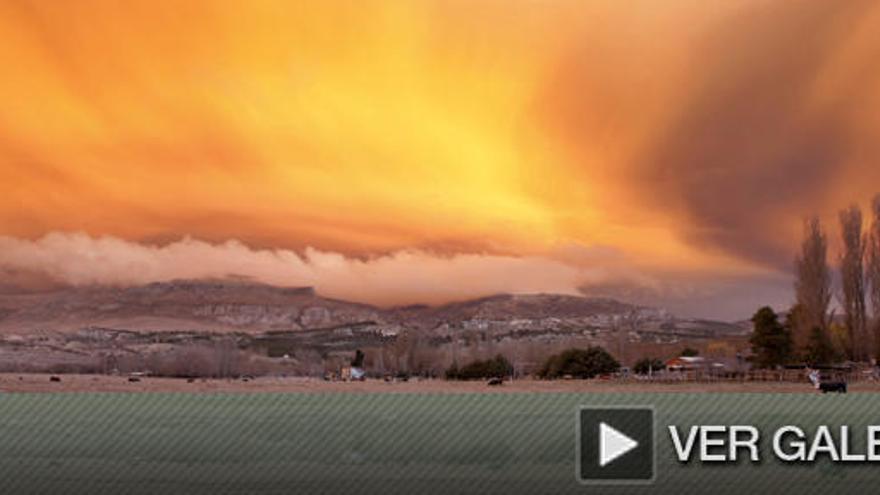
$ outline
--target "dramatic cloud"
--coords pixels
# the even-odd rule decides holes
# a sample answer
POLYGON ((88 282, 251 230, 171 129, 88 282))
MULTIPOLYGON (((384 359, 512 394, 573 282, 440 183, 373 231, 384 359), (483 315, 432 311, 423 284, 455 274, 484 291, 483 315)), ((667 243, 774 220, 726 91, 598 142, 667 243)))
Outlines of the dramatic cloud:
POLYGON ((572 266, 546 258, 469 255, 439 256, 414 250, 363 260, 349 258, 337 253, 308 249, 301 255, 289 250, 254 250, 236 241, 214 244, 188 238, 161 246, 137 244, 111 237, 93 238, 83 234, 52 233, 34 242, 0 236, 0 267, 6 271, 42 274, 62 284, 78 286, 96 284, 127 285, 182 278, 209 278, 242 277, 283 286, 314 286, 322 295, 378 304, 438 303, 460 298, 508 292, 544 292, 577 293, 578 285, 611 275, 572 266))
POLYGON ((177 279, 240 278, 283 286, 312 286, 322 295, 384 306, 424 303, 435 304, 502 293, 557 293, 615 297, 641 304, 668 307, 685 315, 708 316, 736 319, 749 309, 755 299, 769 294, 764 303, 781 302, 777 277, 761 280, 773 282, 763 291, 749 288, 750 298, 736 293, 744 281, 717 274, 706 280, 645 273, 619 252, 606 247, 565 246, 548 257, 522 257, 471 254, 439 255, 413 249, 365 259, 350 258, 341 254, 308 248, 301 254, 288 250, 264 250, 251 248, 235 240, 216 244, 188 238, 162 245, 146 245, 109 237, 94 238, 82 233, 56 233, 32 241, 0 236, 0 274, 5 282, 0 288, 7 291, 42 290, 68 286, 106 285, 125 286, 177 279))
POLYGON ((542 106, 544 117, 556 134, 564 137, 580 164, 571 172, 606 189, 599 199, 612 224, 653 225, 672 230, 690 245, 788 271, 803 216, 819 213, 830 225, 839 209, 853 201, 865 204, 880 187, 880 170, 878 166, 880 118, 873 110, 880 102, 880 6, 875 2, 759 2, 681 6, 646 20, 636 12, 608 23, 607 29, 584 33, 561 63, 546 98, 554 104, 542 106))
POLYGON ((0 236, 5 236, 0 259, 17 260, 5 275, 9 286, 27 279, 44 288, 49 282, 20 271, 39 267, 66 283, 124 283, 169 278, 242 274, 277 283, 315 285, 329 294, 374 302, 438 301, 500 291, 576 291, 580 286, 678 304, 692 312, 744 312, 765 287, 780 304, 804 215, 820 214, 836 243, 835 212, 853 201, 864 204, 880 187, 880 6, 877 2, 677 1, 506 2, 491 0, 221 3, 201 0, 162 6, 143 0, 56 2, 17 0, 0 6, 0 95, 0 236))
POLYGON ((880 168, 858 156, 859 149, 872 149, 874 162, 880 151, 875 137, 860 136, 855 129, 877 123, 865 120, 864 105, 876 104, 880 82, 880 45, 878 7, 874 2, 817 2, 798 4, 771 2, 744 9, 718 25, 697 45, 688 95, 678 115, 641 158, 644 164, 635 177, 644 192, 660 200, 656 206, 679 205, 685 220, 681 229, 693 243, 714 245, 740 256, 782 267, 791 263, 791 240, 800 216, 833 211, 854 200, 865 201, 874 192, 861 184, 880 188, 880 168), (835 91, 829 91, 829 79, 835 79, 835 91), (850 173, 854 171, 861 181, 855 183, 850 173))

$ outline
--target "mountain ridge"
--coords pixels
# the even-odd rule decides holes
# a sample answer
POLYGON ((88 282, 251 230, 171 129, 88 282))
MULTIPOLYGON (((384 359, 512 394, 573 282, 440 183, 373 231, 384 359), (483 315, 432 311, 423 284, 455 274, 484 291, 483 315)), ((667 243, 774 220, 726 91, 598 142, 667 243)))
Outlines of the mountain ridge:
MULTIPOLYGON (((615 324, 613 320, 668 320, 676 318, 664 310, 630 304, 609 298, 547 293, 523 294, 497 294, 433 306, 420 304, 386 308, 322 296, 312 287, 285 287, 240 280, 199 280, 182 279, 125 287, 97 286, 70 288, 42 293, 0 294, 0 333, 26 333, 34 331, 72 331, 89 327, 109 327, 140 331, 172 331, 181 330, 259 332, 282 330, 293 331, 333 327, 369 321, 385 326, 428 329, 443 325, 462 326, 465 322, 484 321, 500 322, 558 320, 584 320, 615 324)), ((726 325, 726 322, 710 322, 714 325, 726 325)))

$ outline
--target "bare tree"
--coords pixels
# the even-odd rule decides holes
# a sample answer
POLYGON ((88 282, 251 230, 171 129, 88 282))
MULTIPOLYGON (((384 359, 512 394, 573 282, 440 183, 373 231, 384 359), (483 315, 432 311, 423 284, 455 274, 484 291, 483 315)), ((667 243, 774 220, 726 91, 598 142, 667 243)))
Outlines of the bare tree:
POLYGON ((866 322, 865 282, 864 275, 865 241, 862 228, 862 212, 858 205, 853 205, 839 213, 843 246, 843 251, 840 257, 840 268, 841 282, 843 294, 842 303, 850 346, 848 353, 851 360, 867 360, 870 347, 867 343, 866 322))
POLYGON ((241 353, 235 341, 231 338, 225 338, 214 344, 217 364, 217 376, 223 378, 231 378, 240 374, 241 364, 241 353))
POLYGON ((611 333, 610 337, 613 339, 616 358, 621 362, 624 362, 624 358, 626 343, 626 326, 623 321, 623 316, 619 315, 613 315, 611 321, 611 333))
POLYGON ((412 372, 412 360, 413 350, 417 336, 414 330, 410 329, 406 329, 398 332, 392 346, 392 350, 394 361, 394 366, 395 372, 399 373, 403 372, 408 373, 412 372))
POLYGON ((817 216, 804 221, 804 236, 801 246, 801 251, 796 260, 796 276, 795 287, 797 303, 802 307, 798 320, 794 322, 793 341, 797 352, 803 352, 809 344, 809 337, 813 328, 819 328, 827 332, 828 322, 827 318, 831 295, 831 280, 830 269, 827 262, 827 239, 817 216))
POLYGON ((875 360, 880 364, 880 193, 874 199, 872 205, 872 220, 868 241, 867 256, 868 254, 867 269, 867 282, 869 286, 869 292, 873 316, 872 325, 873 335, 874 341, 873 352, 875 360))

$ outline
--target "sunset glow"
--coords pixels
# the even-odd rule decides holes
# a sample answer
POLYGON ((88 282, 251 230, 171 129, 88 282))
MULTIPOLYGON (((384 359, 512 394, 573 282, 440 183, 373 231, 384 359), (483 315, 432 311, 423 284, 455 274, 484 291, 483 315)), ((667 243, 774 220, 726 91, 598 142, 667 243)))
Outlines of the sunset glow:
MULTIPOLYGON (((703 277, 777 277, 788 271, 802 216, 816 212, 829 219, 850 200, 864 202, 880 188, 876 135, 880 128, 880 6, 872 2, 546 2, 540 1, 332 2, 40 2, 13 1, 0 3, 0 101, 0 236, 28 243, 58 232, 160 247, 188 237, 213 244, 236 240, 253 249, 334 252, 349 260, 380 259, 408 251, 438 257, 472 256, 543 259, 593 273, 599 268, 652 284, 669 273, 695 284, 703 277)), ((556 287, 528 282, 524 289, 556 287)), ((455 298, 454 289, 433 300, 455 298)))

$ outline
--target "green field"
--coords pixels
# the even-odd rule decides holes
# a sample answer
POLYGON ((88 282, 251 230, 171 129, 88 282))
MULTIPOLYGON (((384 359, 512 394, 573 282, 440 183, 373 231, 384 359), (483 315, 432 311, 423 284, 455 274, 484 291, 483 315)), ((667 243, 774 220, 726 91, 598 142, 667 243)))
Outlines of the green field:
POLYGON ((754 424, 769 428, 791 423, 809 428, 819 424, 850 424, 863 437, 860 426, 880 422, 880 395, 662 394, 508 394, 429 395, 401 394, 4 394, 0 401, 0 493, 351 493, 681 493, 827 493, 832 490, 875 491, 880 479, 880 465, 848 465, 780 466, 770 459, 759 465, 721 466, 679 465, 674 460, 665 424, 754 424), (575 421, 578 405, 654 405, 657 413, 658 473, 654 487, 584 487, 575 482, 575 421))

